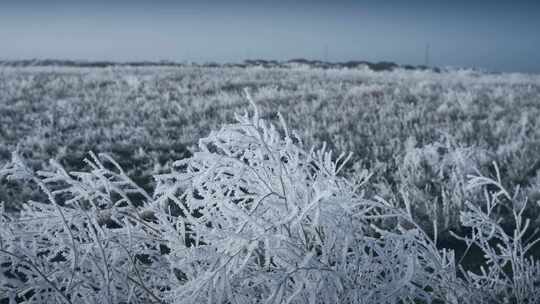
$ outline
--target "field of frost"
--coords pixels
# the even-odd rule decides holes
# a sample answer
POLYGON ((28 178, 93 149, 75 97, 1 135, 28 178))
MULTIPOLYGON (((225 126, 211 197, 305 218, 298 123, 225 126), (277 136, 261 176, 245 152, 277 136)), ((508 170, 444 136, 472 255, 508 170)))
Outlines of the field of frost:
POLYGON ((0 300, 9 303, 451 303, 534 303, 540 296, 540 249, 537 243, 540 215, 540 76, 517 74, 486 74, 470 71, 407 71, 375 72, 359 69, 185 67, 141 68, 3 68, 0 72, 0 261, 0 300))

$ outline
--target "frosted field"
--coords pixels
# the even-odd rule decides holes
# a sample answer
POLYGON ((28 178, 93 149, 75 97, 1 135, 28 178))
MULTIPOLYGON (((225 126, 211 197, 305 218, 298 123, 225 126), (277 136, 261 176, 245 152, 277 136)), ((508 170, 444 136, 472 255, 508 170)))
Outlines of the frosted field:
POLYGON ((5 210, 0 216, 0 295, 31 303, 51 302, 132 303, 422 303, 534 303, 540 296, 540 269, 535 230, 540 224, 540 76, 520 74, 486 74, 470 71, 414 71, 324 70, 305 67, 281 68, 110 68, 100 69, 36 67, 0 69, 0 198, 5 210), (255 112, 244 91, 246 87, 259 112, 255 112))
MULTIPOLYGON (((2 122, 0 133, 0 162, 7 162, 15 149, 36 169, 46 167, 49 159, 56 159, 69 170, 81 169, 88 151, 109 153, 137 181, 150 188, 152 182, 151 175, 167 171, 172 162, 190 155, 199 139, 223 124, 233 122, 233 115, 250 109, 242 90, 248 87, 264 118, 277 122, 277 112, 281 112, 290 127, 296 130, 307 146, 321 146, 324 142, 337 153, 353 151, 354 169, 370 169, 379 194, 389 195, 404 187, 412 191, 410 199, 415 207, 435 214, 445 212, 439 223, 445 227, 456 219, 458 208, 464 201, 456 188, 463 177, 475 168, 488 171, 493 161, 497 162, 509 186, 521 186, 532 200, 540 198, 537 172, 540 167, 540 77, 516 74, 500 75, 484 75, 468 71, 445 73, 399 71, 393 72, 377 72, 353 70, 274 69, 208 68, 181 68, 146 68, 92 69, 48 68, 4 69, 0 75, 0 111, 2 122)), ((0 199, 10 204, 9 187, 0 190, 0 199)))

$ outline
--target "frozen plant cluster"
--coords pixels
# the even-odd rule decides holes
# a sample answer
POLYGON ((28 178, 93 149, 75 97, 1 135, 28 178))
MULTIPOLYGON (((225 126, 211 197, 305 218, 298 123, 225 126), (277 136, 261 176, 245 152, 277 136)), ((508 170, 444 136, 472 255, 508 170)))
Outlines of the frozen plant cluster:
POLYGON ((540 263, 528 253, 539 239, 528 229, 530 222, 523 214, 528 200, 517 190, 513 195, 503 186, 498 168, 494 179, 478 175, 469 177, 468 186, 484 193, 483 201, 464 202, 465 210, 459 215, 463 225, 470 228, 470 234, 460 237, 466 245, 480 247, 486 258, 480 271, 464 270, 452 250, 438 248, 436 234, 434 238, 416 223, 409 200, 403 205, 392 203, 366 189, 372 175, 365 170, 351 179, 340 174, 350 157, 345 154, 335 155, 324 147, 307 149, 300 138, 288 128, 282 115, 277 126, 262 118, 255 107, 254 114, 236 115, 236 123, 225 126, 199 141, 198 149, 191 157, 174 162, 170 172, 155 176, 156 186, 152 194, 139 187, 114 160, 106 155, 92 155, 86 160, 88 171, 68 172, 58 163, 51 162, 52 170, 33 172, 17 154, 0 171, 0 178, 24 181, 26 187, 38 187, 49 200, 25 202, 20 213, 0 212, 0 298, 9 303, 351 303, 534 303, 540 296, 540 263), (501 208, 512 216, 513 226, 500 226, 501 208))

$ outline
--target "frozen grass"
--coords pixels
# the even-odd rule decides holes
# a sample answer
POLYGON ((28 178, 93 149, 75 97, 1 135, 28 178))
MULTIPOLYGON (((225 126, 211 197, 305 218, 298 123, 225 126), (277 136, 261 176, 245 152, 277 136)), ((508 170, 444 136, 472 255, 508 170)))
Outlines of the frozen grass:
POLYGON ((535 303, 540 296, 540 262, 530 253, 539 239, 526 212, 529 202, 520 189, 510 190, 504 186, 502 173, 497 165, 493 165, 493 176, 468 175, 462 186, 472 199, 464 201, 459 221, 469 232, 455 236, 470 248, 476 246, 485 257, 477 271, 465 270, 452 249, 439 249, 437 233, 431 234, 419 225, 407 188, 402 188, 403 204, 389 201, 374 191, 372 172, 363 169, 348 177, 341 174, 349 159, 345 153, 335 157, 326 147, 307 149, 300 136, 288 128, 285 118, 279 115, 280 127, 272 125, 255 110, 254 114, 237 116, 235 124, 227 125, 200 140, 193 156, 175 162, 167 173, 155 175, 156 185, 152 195, 137 185, 110 156, 90 154, 85 171, 68 172, 57 162, 50 162, 51 169, 34 172, 16 153, 0 171, 0 178, 25 181, 38 187, 47 200, 25 202, 20 213, 1 211, 0 216, 0 295, 13 302, 37 303, 367 303, 535 303))
MULTIPOLYGON (((89 151, 109 153, 140 186, 148 190, 153 188, 152 175, 167 171, 173 161, 189 156, 198 139, 225 121, 231 121, 233 113, 245 107, 246 102, 240 91, 248 86, 261 109, 261 116, 275 122, 279 111, 286 114, 287 123, 299 132, 308 146, 326 142, 330 149, 354 152, 353 161, 345 169, 346 174, 353 175, 367 168, 373 173, 373 190, 399 206, 410 201, 417 220, 428 230, 435 218, 440 232, 460 227, 458 218, 465 199, 473 199, 463 189, 466 177, 476 169, 488 175, 492 161, 498 162, 506 186, 519 185, 532 202, 540 199, 539 153, 540 145, 540 76, 512 74, 490 75, 467 71, 440 73, 416 71, 372 72, 368 70, 329 70, 302 68, 285 69, 239 68, 97 68, 4 68, 0 73, 0 164, 9 160, 11 151, 18 150, 34 169, 48 168, 48 159, 55 159, 69 170, 80 170, 83 159, 89 151)), ((0 201, 5 201, 8 208, 17 207, 17 203, 33 197, 34 191, 4 182, 0 186, 0 201)))

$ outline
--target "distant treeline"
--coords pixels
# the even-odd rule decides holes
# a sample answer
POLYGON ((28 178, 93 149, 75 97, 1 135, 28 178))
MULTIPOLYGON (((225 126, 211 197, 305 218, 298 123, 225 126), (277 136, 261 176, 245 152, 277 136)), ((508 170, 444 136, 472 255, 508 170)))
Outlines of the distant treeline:
POLYGON ((329 62, 300 58, 286 61, 282 61, 258 59, 245 60, 243 63, 219 63, 215 62, 199 63, 184 63, 169 61, 141 61, 125 62, 103 61, 58 60, 57 59, 31 60, 0 60, 0 66, 18 67, 41 66, 83 67, 100 68, 119 66, 145 67, 150 66, 190 66, 213 67, 236 67, 241 68, 257 66, 268 68, 277 67, 285 68, 300 65, 325 69, 344 68, 368 68, 374 71, 390 71, 399 68, 410 70, 432 70, 440 73, 440 69, 436 67, 429 67, 421 65, 417 66, 411 65, 400 65, 393 62, 383 61, 379 62, 357 61, 335 62, 329 62))

